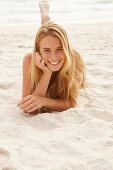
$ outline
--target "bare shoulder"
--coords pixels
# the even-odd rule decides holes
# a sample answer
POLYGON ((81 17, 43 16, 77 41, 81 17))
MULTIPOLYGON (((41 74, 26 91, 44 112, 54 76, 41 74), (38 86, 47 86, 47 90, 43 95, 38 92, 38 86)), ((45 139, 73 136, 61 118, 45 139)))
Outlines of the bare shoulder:
POLYGON ((26 54, 23 59, 23 64, 28 65, 31 63, 32 53, 33 52, 26 54))

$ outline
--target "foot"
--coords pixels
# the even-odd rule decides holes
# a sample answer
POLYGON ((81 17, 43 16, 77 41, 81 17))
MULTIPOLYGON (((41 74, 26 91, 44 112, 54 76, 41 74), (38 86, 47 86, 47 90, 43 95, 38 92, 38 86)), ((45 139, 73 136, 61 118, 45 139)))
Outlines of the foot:
POLYGON ((47 0, 40 0, 39 5, 41 16, 41 23, 42 25, 48 22, 49 20, 50 22, 49 9, 49 4, 47 0))

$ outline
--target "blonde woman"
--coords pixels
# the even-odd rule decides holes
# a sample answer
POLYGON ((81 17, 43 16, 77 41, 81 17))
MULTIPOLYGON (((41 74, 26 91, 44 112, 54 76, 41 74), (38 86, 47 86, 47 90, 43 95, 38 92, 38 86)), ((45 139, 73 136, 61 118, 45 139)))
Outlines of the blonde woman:
POLYGON ((40 2, 40 8, 42 20, 42 25, 39 29, 36 35, 33 52, 26 55, 23 60, 23 80, 22 97, 21 101, 16 105, 26 113, 37 113, 40 109, 40 112, 48 111, 52 110, 59 111, 63 111, 76 106, 77 101, 77 97, 79 93, 79 88, 84 88, 85 80, 85 69, 82 57, 79 54, 79 53, 72 48, 69 43, 67 35, 64 29, 59 25, 49 21, 50 19, 48 11, 49 7, 47 1, 40 2))

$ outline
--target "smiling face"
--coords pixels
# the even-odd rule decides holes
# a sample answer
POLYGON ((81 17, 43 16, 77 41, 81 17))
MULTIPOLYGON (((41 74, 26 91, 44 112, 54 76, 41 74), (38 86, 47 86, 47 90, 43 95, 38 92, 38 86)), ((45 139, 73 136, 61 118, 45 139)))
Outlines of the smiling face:
POLYGON ((62 44, 59 38, 55 36, 51 35, 48 35, 44 37, 40 42, 40 53, 46 64, 50 70, 54 72, 55 71, 56 71, 60 70, 64 63, 65 59, 65 54, 63 50, 62 44))

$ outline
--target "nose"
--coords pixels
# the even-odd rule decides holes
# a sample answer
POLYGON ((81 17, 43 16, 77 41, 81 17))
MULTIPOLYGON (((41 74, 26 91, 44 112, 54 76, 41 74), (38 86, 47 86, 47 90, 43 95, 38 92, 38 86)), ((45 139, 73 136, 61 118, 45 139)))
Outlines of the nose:
POLYGON ((54 52, 55 53, 51 53, 50 58, 52 61, 56 61, 58 58, 57 54, 54 52))

